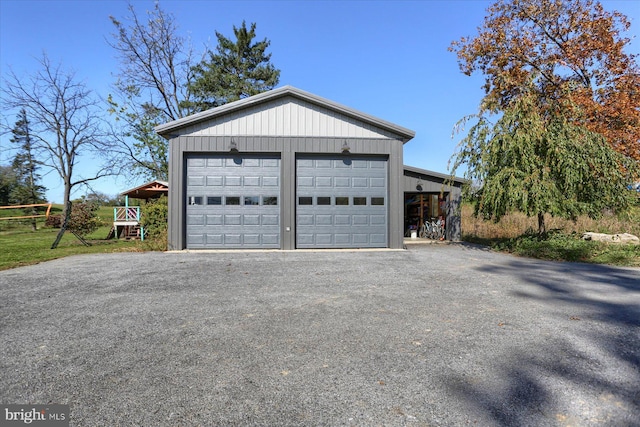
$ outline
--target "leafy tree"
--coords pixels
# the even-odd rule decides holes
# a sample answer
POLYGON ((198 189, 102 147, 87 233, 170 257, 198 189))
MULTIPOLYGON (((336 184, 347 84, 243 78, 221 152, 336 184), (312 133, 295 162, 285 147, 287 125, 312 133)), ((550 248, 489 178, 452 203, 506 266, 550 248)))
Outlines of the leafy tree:
POLYGON ((194 104, 196 110, 203 110, 218 106, 263 92, 274 88, 279 82, 280 70, 276 69, 271 62, 271 53, 265 53, 271 42, 265 38, 261 41, 254 42, 256 35, 256 24, 252 23, 248 30, 244 21, 240 28, 233 27, 235 42, 216 31, 218 45, 215 53, 210 51, 208 60, 203 60, 193 68, 194 78, 188 86, 196 99, 194 104))
MULTIPOLYGON (((107 159, 96 172, 87 177, 76 177, 75 170, 80 154, 92 154, 97 158, 112 152, 112 141, 99 107, 99 103, 93 92, 82 83, 77 81, 74 73, 64 71, 60 65, 53 65, 45 54, 39 61, 40 69, 34 74, 17 76, 13 71, 9 72, 3 90, 3 103, 6 108, 15 108, 24 109, 30 118, 32 149, 40 152, 44 156, 43 165, 55 170, 63 182, 64 188, 64 203, 63 218, 66 218, 72 190, 79 185, 113 174, 113 164, 117 159, 107 159)), ((64 222, 59 237, 61 237, 66 225, 64 222)))
POLYGON ((145 235, 151 238, 159 239, 164 238, 165 242, 168 225, 168 199, 164 195, 156 199, 149 200, 141 206, 141 224, 145 230, 145 235))
POLYGON ((4 166, 0 165, 0 206, 6 206, 14 204, 11 195, 12 190, 17 184, 17 180, 15 172, 11 166, 4 166))
POLYGON ((121 204, 121 196, 117 195, 109 195, 105 193, 93 190, 92 190, 86 194, 81 196, 79 200, 73 202, 86 203, 90 203, 96 205, 97 207, 106 206, 116 206, 121 204))
MULTIPOLYGON (((16 178, 16 184, 11 191, 11 198, 14 203, 19 205, 44 203, 46 201, 44 192, 47 189, 38 183, 41 177, 37 172, 42 163, 36 159, 31 139, 30 126, 25 109, 24 108, 19 111, 18 119, 12 131, 13 136, 11 142, 19 145, 19 151, 14 158, 12 165, 16 178)), ((36 218, 32 218, 31 225, 34 232, 36 229, 36 218)), ((30 209, 32 215, 36 215, 37 211, 35 207, 30 209)))
POLYGON ((605 11, 600 3, 589 0, 498 0, 488 8, 488 14, 476 37, 458 39, 449 48, 457 54, 461 71, 468 75, 478 71, 484 74, 486 95, 481 103, 481 113, 502 111, 509 107, 512 100, 521 96, 523 86, 534 80, 538 109, 554 108, 556 101, 568 101, 563 103, 568 109, 568 118, 602 135, 615 150, 640 160, 640 70, 636 61, 637 55, 624 53, 630 40, 621 35, 631 26, 629 20, 622 13, 605 11))
POLYGON ((120 68, 114 88, 115 92, 108 99, 110 112, 114 114, 122 125, 122 136, 119 149, 128 159, 127 165, 146 178, 168 180, 167 141, 155 133, 154 127, 165 122, 176 120, 196 112, 191 101, 190 83, 193 78, 193 52, 185 39, 178 34, 178 28, 173 15, 164 11, 157 1, 153 10, 147 12, 146 20, 139 17, 132 4, 129 4, 129 16, 125 18, 126 22, 110 17, 112 23, 116 30, 109 45, 115 50, 120 62, 120 68))
POLYGON ((572 219, 585 213, 593 218, 599 217, 604 209, 625 210, 634 204, 633 193, 625 189, 632 176, 640 172, 632 159, 613 150, 601 135, 575 123, 575 117, 567 117, 566 111, 574 112, 576 108, 557 101, 541 111, 536 88, 532 84, 522 88, 519 96, 512 99, 496 122, 492 123, 486 114, 474 116, 475 122, 461 142, 454 158, 453 171, 464 165, 468 166, 464 177, 481 184, 472 197, 476 214, 499 221, 506 214, 518 210, 530 216, 538 216, 538 233, 546 232, 544 213, 572 219))

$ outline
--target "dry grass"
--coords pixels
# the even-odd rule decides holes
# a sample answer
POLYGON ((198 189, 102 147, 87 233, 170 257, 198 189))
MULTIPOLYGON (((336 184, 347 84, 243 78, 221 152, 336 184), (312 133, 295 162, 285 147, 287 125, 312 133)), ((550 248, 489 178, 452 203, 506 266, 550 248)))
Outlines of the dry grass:
MULTIPOLYGON (((515 238, 525 234, 537 231, 537 217, 529 218, 521 213, 510 214, 504 217, 497 223, 473 217, 473 207, 469 204, 464 204, 462 210, 462 226, 463 240, 465 236, 485 239, 496 239, 515 238)), ((624 219, 614 215, 606 215, 596 221, 587 217, 580 217, 575 222, 558 218, 554 218, 548 215, 545 218, 548 230, 558 230, 566 234, 581 234, 588 231, 612 234, 621 233, 629 233, 640 237, 640 206, 624 219)))

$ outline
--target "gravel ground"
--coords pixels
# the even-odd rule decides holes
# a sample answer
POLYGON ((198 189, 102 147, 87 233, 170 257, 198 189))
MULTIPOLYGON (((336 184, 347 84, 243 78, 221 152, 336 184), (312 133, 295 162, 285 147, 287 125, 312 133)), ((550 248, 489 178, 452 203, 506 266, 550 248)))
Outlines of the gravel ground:
POLYGON ((548 262, 513 257, 462 244, 413 246, 406 251, 235 252, 231 253, 130 253, 77 256, 0 272, 0 403, 69 404, 72 426, 324 425, 331 426, 640 426, 640 269, 548 262))

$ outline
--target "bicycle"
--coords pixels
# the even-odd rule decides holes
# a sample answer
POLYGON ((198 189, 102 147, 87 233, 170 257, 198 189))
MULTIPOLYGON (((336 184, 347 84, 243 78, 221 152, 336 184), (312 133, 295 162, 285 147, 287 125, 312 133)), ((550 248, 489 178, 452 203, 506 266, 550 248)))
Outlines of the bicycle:
POLYGON ((445 233, 444 226, 444 222, 439 219, 432 218, 431 221, 427 220, 424 222, 420 228, 419 235, 420 238, 426 238, 436 240, 438 239, 441 240, 444 238, 445 233))

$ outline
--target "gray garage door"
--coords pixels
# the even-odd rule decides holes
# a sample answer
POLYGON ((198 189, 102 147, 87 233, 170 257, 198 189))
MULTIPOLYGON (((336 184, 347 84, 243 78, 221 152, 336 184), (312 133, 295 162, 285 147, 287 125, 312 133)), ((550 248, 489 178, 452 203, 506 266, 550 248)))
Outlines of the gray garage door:
POLYGON ((188 156, 186 163, 187 184, 186 191, 186 234, 187 248, 280 248, 280 158, 273 156, 232 155, 199 155, 188 156))
POLYGON ((296 196, 296 247, 301 248, 351 248, 388 247, 387 190, 387 160, 382 158, 372 158, 338 155, 330 157, 298 157, 296 164, 297 173, 296 196))

